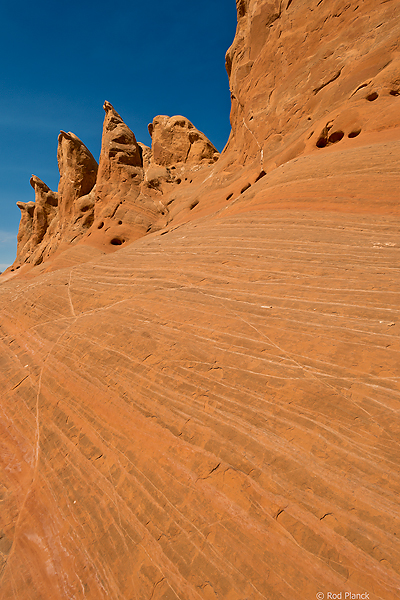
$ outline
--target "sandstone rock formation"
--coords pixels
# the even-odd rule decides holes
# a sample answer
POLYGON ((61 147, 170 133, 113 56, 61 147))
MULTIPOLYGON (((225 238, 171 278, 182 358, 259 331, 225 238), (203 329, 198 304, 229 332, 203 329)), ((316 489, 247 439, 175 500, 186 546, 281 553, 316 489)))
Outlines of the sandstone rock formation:
POLYGON ((18 236, 17 263, 27 255, 32 257, 33 264, 40 264, 43 259, 43 248, 49 240, 49 237, 54 238, 57 230, 58 221, 57 217, 58 211, 58 194, 50 190, 47 185, 36 176, 32 176, 30 182, 35 191, 35 203, 31 202, 26 203, 18 202, 17 204, 21 211, 21 221, 18 236))
POLYGON ((93 223, 93 218, 90 212, 86 215, 81 214, 88 210, 88 202, 82 199, 88 196, 95 185, 97 172, 97 163, 85 145, 74 134, 61 131, 58 140, 58 148, 57 155, 60 179, 57 193, 51 191, 45 183, 35 176, 31 177, 31 184, 35 191, 35 203, 17 203, 22 212, 18 238, 17 257, 13 268, 19 267, 26 262, 31 266, 40 264, 55 252, 63 242, 69 243, 71 239, 71 227, 80 221, 80 228, 84 230, 93 223))
POLYGON ((219 154, 209 140, 184 117, 156 117, 149 128, 155 137, 151 149, 137 142, 133 133, 107 100, 104 105, 105 113, 99 167, 88 149, 76 135, 60 131, 57 154, 60 176, 58 193, 54 193, 35 176, 31 180, 37 196, 35 203, 17 203, 22 212, 18 241, 17 258, 12 268, 14 270, 24 265, 24 271, 40 264, 56 253, 68 250, 74 244, 80 243, 108 252, 166 225, 169 219, 170 192, 181 182, 185 174, 193 169, 197 170, 217 160, 219 154))
POLYGON ((97 173, 98 167, 97 163, 90 152, 77 136, 70 132, 68 133, 61 131, 58 137, 58 148, 57 155, 60 178, 58 189, 58 195, 60 199, 59 210, 59 222, 61 231, 70 225, 71 219, 75 212, 74 207, 75 202, 80 198, 90 193, 96 182, 97 173))
MULTIPOLYGON (((232 93, 232 135, 219 159, 202 135, 189 146, 192 129, 184 118, 155 117, 151 149, 141 145, 107 102, 103 144, 96 186, 74 200, 70 228, 54 253, 0 277, 0 598, 150 600, 285 600, 323 598, 396 600, 400 586, 399 269, 400 238, 399 5, 395 1, 238 0, 238 30, 226 58, 232 93), (94 220, 86 229, 79 224, 90 213, 94 220), (113 245, 111 235, 132 242, 113 245)), ((21 261, 58 241, 60 196, 34 177, 36 202, 23 204, 18 250, 21 261)))
POLYGON ((201 161, 214 162, 220 157, 218 152, 205 135, 198 131, 189 120, 181 116, 167 117, 169 116, 157 116, 149 126, 149 132, 152 138, 152 152, 153 162, 158 165, 165 166, 176 166, 177 164, 186 163, 199 164, 201 161))
POLYGON ((230 80, 232 103, 231 117, 232 131, 229 145, 242 163, 247 164, 256 158, 262 169, 268 171, 300 155, 338 143, 344 148, 357 136, 400 126, 399 94, 400 74, 398 23, 399 9, 398 2, 350 2, 346 0, 318 1, 269 1, 239 0, 238 5, 238 28, 234 42, 226 54, 226 64, 230 80))

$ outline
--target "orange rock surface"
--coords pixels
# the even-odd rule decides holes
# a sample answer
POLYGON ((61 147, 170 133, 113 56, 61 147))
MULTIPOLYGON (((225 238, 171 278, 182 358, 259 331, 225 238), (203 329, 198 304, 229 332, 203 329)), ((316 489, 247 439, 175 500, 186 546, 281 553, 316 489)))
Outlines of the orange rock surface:
POLYGON ((0 279, 0 432, 0 599, 281 600, 325 598, 391 600, 398 598, 400 586, 399 436, 400 292, 400 94, 399 5, 397 1, 238 0, 238 29, 226 57, 232 95, 232 134, 221 156, 185 117, 155 117, 151 150, 140 143, 108 102, 96 186, 91 178, 97 169, 74 134, 61 134, 61 144, 73 145, 75 162, 67 162, 75 183, 66 193, 61 168, 58 194, 33 177, 37 201, 22 205, 17 262, 0 279))

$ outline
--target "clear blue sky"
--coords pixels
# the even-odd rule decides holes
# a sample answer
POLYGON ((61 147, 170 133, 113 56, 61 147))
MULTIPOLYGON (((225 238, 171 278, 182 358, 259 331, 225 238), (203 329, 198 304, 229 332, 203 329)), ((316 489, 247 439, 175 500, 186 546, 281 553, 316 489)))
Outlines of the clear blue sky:
POLYGON ((220 151, 225 144, 230 131, 229 118, 230 102, 228 81, 224 65, 224 56, 234 37, 236 25, 235 0, 132 0, 106 1, 73 0, 63 3, 40 0, 36 2, 4 0, 0 5, 1 35, 0 92, 0 272, 14 261, 20 213, 15 202, 34 200, 34 193, 29 183, 31 174, 38 175, 52 190, 57 190, 58 176, 56 155, 58 130, 72 131, 80 137, 98 161, 100 149, 104 100, 110 101, 141 142, 151 144, 146 125, 158 114, 183 114, 209 137, 220 151))

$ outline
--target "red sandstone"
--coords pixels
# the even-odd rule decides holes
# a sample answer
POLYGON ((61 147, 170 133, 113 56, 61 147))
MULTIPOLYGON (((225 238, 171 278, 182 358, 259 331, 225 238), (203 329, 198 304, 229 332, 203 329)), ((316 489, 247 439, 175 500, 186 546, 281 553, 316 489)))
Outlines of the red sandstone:
POLYGON ((34 176, 36 201, 23 205, 16 264, 0 278, 1 443, 0 464, 0 599, 31 599, 274 600, 315 599, 318 593, 395 600, 400 589, 399 436, 399 324, 400 88, 399 5, 396 1, 238 0, 238 30, 226 58, 232 96, 232 134, 221 157, 202 133, 183 117, 156 117, 151 127, 152 149, 143 146, 108 102, 99 167, 75 135, 61 133, 59 150, 60 184, 57 194, 34 176))

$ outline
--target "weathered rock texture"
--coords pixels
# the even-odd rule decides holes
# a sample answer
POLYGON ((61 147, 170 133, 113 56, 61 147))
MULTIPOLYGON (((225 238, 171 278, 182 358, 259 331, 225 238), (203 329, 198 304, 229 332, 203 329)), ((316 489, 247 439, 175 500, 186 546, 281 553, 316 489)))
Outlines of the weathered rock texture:
POLYGON ((35 203, 17 203, 22 212, 18 240, 17 258, 11 270, 23 267, 25 272, 35 266, 79 243, 96 248, 103 253, 112 251, 125 244, 165 226, 169 220, 169 210, 166 206, 174 202, 174 198, 170 199, 170 193, 192 169, 197 170, 217 160, 219 154, 209 140, 184 117, 157 116, 149 127, 154 136, 153 150, 137 142, 135 136, 110 103, 106 101, 104 105, 105 116, 99 165, 81 140, 72 133, 61 132, 58 138, 58 149, 57 154, 60 177, 58 193, 52 192, 36 175, 30 180, 35 190, 35 203))
POLYGON ((69 227, 72 216, 75 214, 75 202, 80 198, 90 193, 95 185, 98 167, 97 163, 90 152, 77 136, 70 132, 68 133, 61 131, 58 140, 58 147, 57 156, 60 175, 60 179, 58 189, 58 195, 61 200, 59 207, 59 221, 61 230, 69 227))
POLYGON ((181 116, 177 116, 169 118, 168 116, 157 116, 149 126, 149 132, 152 138, 152 150, 153 162, 158 165, 167 166, 176 166, 177 164, 186 163, 198 164, 202 161, 215 162, 220 155, 205 135, 198 131, 189 120, 181 116))
MULTIPOLYGON (((277 600, 311 599, 332 593, 344 599, 396 600, 400 586, 400 473, 399 374, 400 142, 398 81, 399 6, 397 2, 239 1, 238 30, 227 60, 233 96, 231 139, 217 162, 206 141, 191 164, 188 137, 193 130, 185 119, 156 117, 152 150, 138 143, 109 104, 96 187, 74 200, 74 215, 93 214, 93 224, 79 237, 38 264, 3 274, 0 280, 0 433, 0 599, 277 600), (112 228, 124 227, 130 242, 106 257, 112 228), (165 208, 144 237, 136 216, 150 215, 150 202, 165 208), (133 225, 114 223, 124 211, 132 211, 133 225)), ((57 220, 62 199, 35 178, 36 203, 24 204, 18 252, 36 252, 57 220)))
POLYGON ((299 155, 337 143, 344 149, 357 136, 400 126, 399 94, 400 81, 399 34, 399 2, 390 0, 388 2, 368 0, 361 2, 342 0, 323 1, 281 0, 260 1, 252 0, 238 0, 238 27, 235 39, 226 56, 232 100, 230 149, 236 152, 240 162, 247 164, 256 158, 266 172, 299 155))

